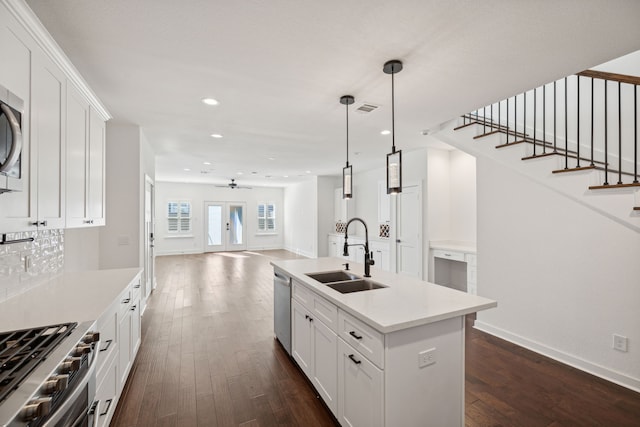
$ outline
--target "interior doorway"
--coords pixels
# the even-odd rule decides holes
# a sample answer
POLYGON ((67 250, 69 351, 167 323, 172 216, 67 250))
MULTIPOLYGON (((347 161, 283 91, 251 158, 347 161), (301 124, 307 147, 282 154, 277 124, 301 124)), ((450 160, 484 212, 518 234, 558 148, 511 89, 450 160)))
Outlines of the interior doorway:
POLYGON ((396 272, 421 279, 423 275, 422 246, 422 183, 403 186, 402 192, 397 195, 396 258, 396 272))
POLYGON ((246 203, 242 202, 205 202, 205 252, 234 251, 246 250, 247 246, 246 239, 246 203))
POLYGON ((154 246, 155 224, 155 188, 153 180, 149 176, 145 176, 144 223, 144 278, 143 301, 143 311, 146 304, 146 300, 156 286, 155 273, 155 257, 154 246))

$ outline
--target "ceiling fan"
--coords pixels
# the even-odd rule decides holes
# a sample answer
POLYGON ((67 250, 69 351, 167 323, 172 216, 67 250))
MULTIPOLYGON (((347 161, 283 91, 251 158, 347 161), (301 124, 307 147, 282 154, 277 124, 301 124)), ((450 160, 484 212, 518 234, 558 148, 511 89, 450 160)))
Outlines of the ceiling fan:
POLYGON ((252 189, 252 187, 239 185, 235 182, 235 179, 231 179, 231 182, 225 185, 223 184, 216 184, 215 187, 225 188, 236 189, 252 189))

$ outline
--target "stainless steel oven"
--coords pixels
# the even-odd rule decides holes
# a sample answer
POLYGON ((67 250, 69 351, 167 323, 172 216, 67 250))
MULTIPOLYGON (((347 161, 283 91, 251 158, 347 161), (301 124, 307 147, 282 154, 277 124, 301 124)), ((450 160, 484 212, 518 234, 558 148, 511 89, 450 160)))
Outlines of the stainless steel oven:
POLYGON ((99 334, 91 331, 95 327, 93 322, 54 325, 0 333, 0 426, 7 427, 87 427, 96 425, 98 402, 95 401, 97 348, 99 343, 99 334))
POLYGON ((23 145, 22 126, 22 115, 24 107, 24 103, 20 98, 4 87, 0 84, 0 193, 11 191, 19 191, 23 189, 22 178, 22 149, 23 145))

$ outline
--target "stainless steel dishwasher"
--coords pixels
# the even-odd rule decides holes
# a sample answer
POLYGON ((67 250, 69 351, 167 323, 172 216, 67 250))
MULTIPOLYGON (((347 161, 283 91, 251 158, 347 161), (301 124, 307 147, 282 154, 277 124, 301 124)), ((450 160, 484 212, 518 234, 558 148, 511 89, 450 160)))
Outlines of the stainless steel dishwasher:
POLYGON ((291 354, 291 278, 285 275, 283 272, 274 270, 274 329, 275 335, 290 356, 291 354))

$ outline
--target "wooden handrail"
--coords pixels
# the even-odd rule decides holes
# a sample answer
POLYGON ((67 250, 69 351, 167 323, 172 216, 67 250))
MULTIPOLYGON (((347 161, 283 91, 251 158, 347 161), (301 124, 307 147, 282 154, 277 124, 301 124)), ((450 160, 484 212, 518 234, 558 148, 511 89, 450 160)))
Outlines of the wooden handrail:
POLYGON ((602 79, 611 81, 615 81, 625 83, 636 85, 640 85, 640 77, 601 71, 591 70, 587 70, 577 73, 578 76, 589 77, 598 79, 602 79))

